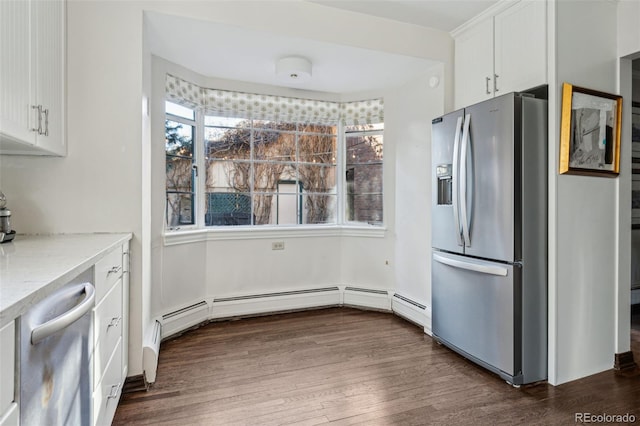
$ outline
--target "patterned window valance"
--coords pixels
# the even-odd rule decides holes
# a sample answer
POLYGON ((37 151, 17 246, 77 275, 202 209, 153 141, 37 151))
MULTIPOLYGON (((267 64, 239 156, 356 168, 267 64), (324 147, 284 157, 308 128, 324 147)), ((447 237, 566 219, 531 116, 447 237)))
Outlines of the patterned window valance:
POLYGON ((238 92, 205 88, 199 86, 168 74, 166 80, 166 96, 168 100, 192 108, 200 108, 209 113, 221 116, 244 118, 253 118, 263 120, 293 122, 304 122, 320 124, 336 124, 340 121, 347 125, 358 124, 380 123, 384 122, 383 99, 378 99, 350 102, 335 102, 238 92))

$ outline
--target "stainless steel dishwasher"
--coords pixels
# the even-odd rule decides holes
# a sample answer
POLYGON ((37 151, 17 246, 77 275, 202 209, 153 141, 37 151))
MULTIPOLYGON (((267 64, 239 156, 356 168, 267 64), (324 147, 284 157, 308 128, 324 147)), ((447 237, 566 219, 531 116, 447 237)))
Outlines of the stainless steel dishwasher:
POLYGON ((21 426, 62 425, 91 425, 91 404, 92 340, 93 340, 91 311, 94 305, 95 290, 92 283, 93 273, 90 269, 50 295, 36 305, 21 317, 20 330, 20 422, 21 426))

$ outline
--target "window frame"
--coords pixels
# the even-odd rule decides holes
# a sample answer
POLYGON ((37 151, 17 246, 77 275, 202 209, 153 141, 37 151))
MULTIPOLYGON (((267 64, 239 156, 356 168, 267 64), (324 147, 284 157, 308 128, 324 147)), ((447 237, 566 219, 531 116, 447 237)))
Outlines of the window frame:
MULTIPOLYGON (((165 173, 165 205, 163 223, 164 223, 165 233, 169 231, 174 232, 183 229, 196 229, 200 226, 199 222, 200 214, 200 198, 198 194, 200 186, 200 175, 199 170, 201 169, 197 161, 200 156, 199 149, 200 144, 199 139, 200 132, 198 129, 198 113, 197 109, 192 109, 194 113, 194 121, 178 115, 174 115, 166 112, 166 103, 171 101, 165 101, 164 123, 166 127, 166 121, 170 121, 193 127, 192 144, 193 142, 192 155, 192 169, 195 173, 192 183, 193 187, 192 189, 193 203, 192 211, 193 219, 193 224, 180 224, 175 227, 170 227, 168 221, 168 209, 166 183, 166 170, 165 173)), ((165 171, 166 169, 166 160, 167 156, 165 147, 165 171)))
POLYGON ((350 169, 355 171, 355 167, 350 167, 347 163, 348 157, 347 152, 347 137, 354 136, 382 135, 383 151, 384 153, 384 123, 375 123, 382 124, 382 128, 375 128, 371 129, 350 131, 345 128, 349 126, 343 126, 341 137, 343 146, 341 152, 343 156, 342 171, 342 175, 343 189, 342 193, 343 205, 342 211, 343 217, 342 223, 348 226, 357 226, 386 227, 385 217, 386 217, 384 206, 385 202, 385 188, 384 181, 385 169, 384 160, 385 158, 383 153, 381 164, 382 166, 382 219, 380 224, 376 224, 368 222, 349 220, 347 210, 349 208, 348 197, 349 197, 348 188, 347 174, 350 169))

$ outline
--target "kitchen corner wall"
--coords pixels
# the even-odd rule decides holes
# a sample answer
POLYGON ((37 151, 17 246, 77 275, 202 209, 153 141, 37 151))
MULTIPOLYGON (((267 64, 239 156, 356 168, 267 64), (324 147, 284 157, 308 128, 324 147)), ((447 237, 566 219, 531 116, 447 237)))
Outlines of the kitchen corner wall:
POLYGON ((391 115, 400 114, 405 124, 398 129, 394 139, 398 141, 395 152, 396 181, 394 190, 396 223, 395 240, 395 291, 401 295, 426 306, 426 328, 431 329, 431 195, 432 189, 431 174, 431 120, 444 114, 444 67, 440 65, 433 68, 419 79, 396 89, 397 97, 386 103, 391 115))
POLYGON ((555 162, 550 165, 552 207, 550 221, 550 258, 549 316, 550 320, 549 341, 550 353, 549 382, 559 384, 612 368, 616 349, 614 332, 617 326, 616 301, 618 282, 618 233, 621 226, 629 227, 629 223, 620 223, 618 217, 619 207, 618 190, 620 179, 628 179, 628 170, 624 170, 618 178, 593 177, 557 174, 557 154, 559 143, 561 88, 563 82, 611 93, 617 93, 617 56, 616 31, 593 31, 593 28, 616 28, 617 20, 616 2, 601 1, 590 2, 587 8, 584 2, 562 0, 549 3, 555 12, 555 22, 551 21, 555 32, 555 67, 552 71, 550 93, 550 146, 555 162))

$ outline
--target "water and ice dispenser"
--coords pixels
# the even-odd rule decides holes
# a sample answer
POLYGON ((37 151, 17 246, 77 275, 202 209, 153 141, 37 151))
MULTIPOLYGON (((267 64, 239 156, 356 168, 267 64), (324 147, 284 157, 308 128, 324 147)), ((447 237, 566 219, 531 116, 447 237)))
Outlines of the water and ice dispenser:
POLYGON ((436 166, 437 188, 437 205, 451 205, 453 197, 452 174, 452 164, 442 164, 436 166))

